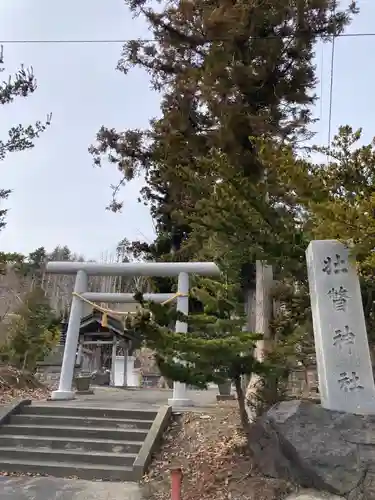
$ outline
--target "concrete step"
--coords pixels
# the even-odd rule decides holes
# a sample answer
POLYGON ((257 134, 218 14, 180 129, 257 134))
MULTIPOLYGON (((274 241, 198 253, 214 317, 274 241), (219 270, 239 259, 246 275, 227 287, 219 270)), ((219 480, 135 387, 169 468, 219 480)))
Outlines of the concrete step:
POLYGON ((35 436, 49 436, 53 437, 57 435, 60 437, 73 438, 80 438, 83 442, 87 438, 104 439, 124 441, 144 441, 147 435, 148 431, 143 429, 120 429, 99 427, 82 427, 62 426, 57 429, 54 425, 28 425, 30 424, 15 425, 7 424, 7 425, 0 427, 0 436, 5 434, 35 436))
POLYGON ((98 479, 104 481, 133 481, 133 467, 105 465, 91 465, 79 463, 65 463, 48 461, 44 462, 30 460, 16 459, 3 459, 0 464, 0 468, 1 472, 38 474, 44 475, 48 475, 56 477, 73 477, 81 479, 90 480, 98 479))
POLYGON ((102 440, 93 438, 89 439, 74 438, 69 436, 68 438, 51 436, 35 436, 3 434, 0 433, 0 447, 11 447, 19 449, 26 448, 40 448, 54 450, 66 450, 79 451, 82 453, 90 452, 109 453, 113 452, 118 453, 126 453, 137 454, 144 442, 111 440, 106 439, 102 440))
POLYGON ((139 420, 153 421, 157 414, 157 410, 127 409, 112 409, 96 407, 73 406, 59 406, 51 402, 43 404, 33 405, 23 407, 22 414, 28 414, 70 416, 81 416, 89 418, 105 418, 139 420))
POLYGON ((121 453, 85 452, 74 450, 54 450, 50 449, 16 448, 0 446, 0 453, 1 461, 14 460, 40 462, 49 462, 74 463, 98 465, 119 466, 132 466, 137 455, 135 454, 121 453))
MULTIPOLYGON (((62 405, 39 402, 38 404, 23 407, 20 413, 11 416, 9 422, 0 427, 0 472, 38 474, 59 477, 74 477, 90 480, 113 481, 138 481, 140 474, 144 469, 141 463, 134 464, 137 458, 142 461, 139 454, 153 425, 158 412, 154 410, 107 408, 62 405)), ((163 418, 171 413, 167 412, 163 418)))
POLYGON ((153 422, 152 420, 140 420, 124 419, 104 418, 80 416, 66 416, 39 414, 19 414, 11 417, 10 422, 11 425, 53 425, 56 429, 62 426, 69 426, 84 427, 88 426, 98 428, 106 428, 111 427, 121 429, 150 429, 153 422))

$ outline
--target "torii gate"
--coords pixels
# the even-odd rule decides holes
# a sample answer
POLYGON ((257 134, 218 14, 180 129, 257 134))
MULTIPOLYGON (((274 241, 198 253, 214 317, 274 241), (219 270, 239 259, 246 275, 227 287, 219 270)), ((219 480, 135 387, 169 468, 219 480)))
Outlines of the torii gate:
MULTIPOLYGON (((189 274, 197 274, 203 276, 216 276, 220 275, 219 269, 215 263, 210 262, 204 263, 196 262, 158 263, 105 263, 56 261, 47 263, 46 272, 57 274, 75 274, 76 277, 70 312, 62 366, 58 390, 52 392, 51 399, 56 400, 73 400, 75 396, 72 385, 81 318, 83 314, 83 300, 79 297, 94 302, 121 303, 135 303, 134 296, 129 293, 104 293, 88 292, 88 276, 151 276, 167 277, 178 276, 178 286, 177 309, 187 316, 189 311, 189 274)), ((168 400, 168 404, 175 406, 191 406, 192 402, 187 397, 186 383, 174 382, 173 387, 173 398, 168 400)), ((163 302, 176 296, 172 294, 144 294, 145 301, 163 302)), ((187 333, 187 323, 178 321, 175 326, 176 332, 187 333)))

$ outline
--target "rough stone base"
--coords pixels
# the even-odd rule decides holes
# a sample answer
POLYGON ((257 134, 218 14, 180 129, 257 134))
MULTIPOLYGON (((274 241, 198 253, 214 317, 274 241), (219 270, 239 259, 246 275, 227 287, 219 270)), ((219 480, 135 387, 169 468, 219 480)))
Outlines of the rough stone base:
POLYGON ((315 490, 302 490, 297 493, 292 494, 288 496, 285 500, 342 500, 343 498, 336 495, 334 495, 324 492, 318 492, 315 490))
POLYGON ((274 406, 252 426, 251 449, 258 467, 263 474, 276 478, 287 479, 304 488, 310 488, 341 496, 349 500, 375 500, 375 416, 363 416, 329 411, 316 404, 300 401, 287 401, 274 406))
POLYGON ((53 389, 57 387, 59 382, 61 367, 57 367, 59 368, 55 370, 53 368, 49 367, 50 368, 40 369, 40 367, 36 373, 36 378, 42 383, 46 385, 50 388, 53 389))
POLYGON ((218 402, 223 401, 235 400, 235 396, 232 394, 226 395, 222 395, 218 394, 217 396, 216 394, 216 399, 218 402))
POLYGON ((75 391, 76 396, 77 395, 92 395, 94 394, 94 390, 92 389, 87 389, 89 390, 75 391))

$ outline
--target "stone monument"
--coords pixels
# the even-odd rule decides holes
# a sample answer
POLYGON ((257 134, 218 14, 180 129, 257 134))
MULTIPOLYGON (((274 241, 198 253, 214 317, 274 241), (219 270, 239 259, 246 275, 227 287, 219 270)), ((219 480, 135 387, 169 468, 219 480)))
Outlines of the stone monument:
POLYGON ((354 263, 350 258, 348 249, 339 241, 311 241, 306 253, 320 393, 322 405, 306 401, 284 401, 274 406, 259 418, 251 428, 249 442, 254 462, 258 470, 268 477, 287 479, 297 487, 312 488, 320 492, 301 492, 293 500, 326 498, 332 500, 338 495, 348 500, 375 500, 375 390, 359 282, 354 263))
POLYGON ((349 256, 349 249, 337 240, 315 240, 310 243, 306 252, 311 303, 321 404, 326 409, 361 414, 375 414, 375 387, 358 276, 356 272, 355 263, 349 256))

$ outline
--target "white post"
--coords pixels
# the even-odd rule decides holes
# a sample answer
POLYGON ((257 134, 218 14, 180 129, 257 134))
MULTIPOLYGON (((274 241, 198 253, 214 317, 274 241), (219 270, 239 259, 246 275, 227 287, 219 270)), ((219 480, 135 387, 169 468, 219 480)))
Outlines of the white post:
MULTIPOLYGON (((242 331, 249 332, 255 332, 256 330, 255 326, 256 316, 256 288, 251 288, 246 291, 245 300, 245 314, 247 319, 245 324, 242 331)), ((246 394, 247 388, 251 378, 251 376, 247 375, 242 375, 242 384, 244 393, 246 394)))
MULTIPOLYGON (((181 272, 178 277, 178 292, 184 295, 177 298, 177 310, 187 316, 189 312, 189 275, 185 272, 181 272)), ((186 384, 174 381, 173 386, 173 398, 168 400, 168 404, 172 406, 181 406, 179 407, 194 406, 191 400, 187 398, 187 391, 186 384)), ((176 333, 187 333, 188 329, 188 326, 186 322, 176 321, 175 329, 176 333)))
POLYGON ((127 378, 128 376, 127 383, 128 387, 138 387, 140 386, 139 381, 139 377, 136 369, 135 368, 135 360, 136 360, 135 356, 128 356, 127 373, 127 378))
POLYGON ((124 341, 124 347, 123 345, 124 351, 124 367, 123 382, 123 386, 126 387, 127 387, 128 383, 128 346, 126 341, 124 341))
POLYGON ((115 366, 116 362, 117 346, 117 338, 118 337, 114 336, 112 347, 112 354, 111 359, 112 357, 111 372, 111 385, 114 386, 115 386, 115 366))
MULTIPOLYGON (((265 262, 256 260, 256 277, 255 308, 255 332, 263 334, 263 338, 256 343, 256 347, 254 351, 254 359, 263 363, 270 339, 270 322, 272 318, 272 307, 271 290, 273 283, 273 268, 265 262)), ((246 408, 250 422, 253 421, 255 418, 259 403, 259 395, 262 385, 262 377, 256 374, 252 374, 246 390, 246 398, 249 402, 246 408)))
POLYGON ((83 345, 81 341, 78 346, 78 349, 76 357, 76 364, 79 365, 81 364, 83 355, 83 345))
POLYGON ((273 267, 264 262, 258 260, 256 263, 256 306, 255 331, 263 335, 263 339, 257 342, 255 353, 255 358, 259 361, 263 363, 270 339, 270 324, 272 317, 272 302, 271 291, 273 283, 273 267))
MULTIPOLYGON (((79 334, 80 324, 83 312, 83 303, 80 298, 74 295, 72 299, 68 326, 62 366, 58 390, 52 392, 51 399, 56 400, 67 400, 74 399, 74 393, 72 390, 72 384, 76 358, 77 346, 79 334)), ((76 276, 74 291, 80 294, 87 291, 88 281, 86 272, 79 270, 76 276)))

